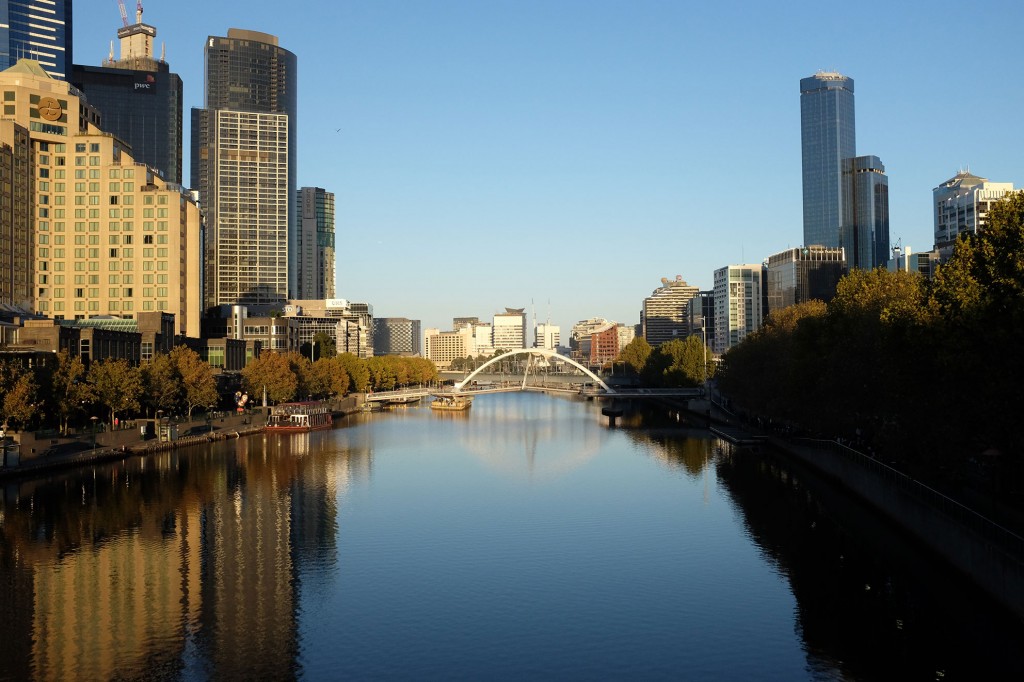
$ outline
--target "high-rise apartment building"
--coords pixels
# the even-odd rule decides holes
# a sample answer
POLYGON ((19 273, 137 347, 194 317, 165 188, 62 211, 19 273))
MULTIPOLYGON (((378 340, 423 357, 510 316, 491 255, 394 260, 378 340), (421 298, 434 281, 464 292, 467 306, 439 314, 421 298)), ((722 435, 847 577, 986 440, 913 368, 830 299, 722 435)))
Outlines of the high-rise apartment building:
POLYGON ((652 347, 674 339, 684 339, 691 334, 688 313, 688 301, 699 293, 699 288, 688 284, 680 275, 673 280, 662 278, 662 286, 652 292, 651 296, 644 299, 641 316, 641 333, 652 347))
POLYGON ((205 302, 208 309, 228 305, 282 305, 297 288, 295 259, 296 201, 296 133, 297 61, 294 54, 280 47, 275 35, 230 28, 226 37, 208 37, 205 46, 205 107, 192 110, 192 186, 198 190, 206 213, 205 302))
POLYGON ((144 311, 160 311, 175 314, 176 333, 198 337, 200 310, 200 219, 197 204, 183 187, 164 181, 145 165, 137 163, 120 141, 97 126, 99 115, 68 82, 53 79, 35 62, 24 60, 0 73, 0 85, 7 119, 0 130, 27 131, 34 157, 34 190, 33 262, 28 269, 35 281, 35 311, 57 319, 85 319, 103 315, 131 318, 144 311))
POLYGON ((373 322, 374 326, 374 356, 389 355, 399 355, 406 356, 421 355, 421 321, 404 318, 375 318, 373 322))
POLYGON ((526 316, 525 309, 506 308, 504 313, 497 313, 493 316, 492 331, 492 345, 493 349, 511 350, 527 348, 526 337, 526 316))
POLYGON ((760 327, 764 316, 764 266, 760 264, 729 265, 714 271, 715 319, 714 352, 719 355, 741 342, 760 327))
POLYGON ((297 200, 299 215, 299 223, 293 248, 295 252, 297 299, 333 299, 335 292, 335 249, 334 194, 318 187, 304 187, 298 190, 297 200))
POLYGON ((967 171, 962 171, 933 190, 935 249, 939 252, 943 260, 948 258, 958 237, 962 234, 975 233, 984 226, 990 206, 1007 194, 1014 191, 1014 184, 990 182, 986 179, 972 174, 967 171))
POLYGON ((72 0, 0 0, 0 70, 14 66, 19 59, 29 59, 38 63, 53 78, 66 80, 72 68, 72 0))
POLYGON ((119 29, 120 55, 116 60, 112 54, 101 66, 74 65, 70 80, 100 112, 102 128, 130 145, 133 158, 157 170, 165 180, 178 184, 182 183, 182 79, 170 71, 166 60, 155 57, 154 46, 156 28, 143 23, 140 10, 136 16, 136 23, 119 29))
POLYGON ((856 157, 854 97, 854 80, 838 73, 822 71, 800 81, 804 244, 834 247, 839 246, 839 233, 845 216, 844 205, 844 160, 856 157))
POLYGON ((440 369, 447 369, 456 358, 464 358, 471 354, 472 342, 472 327, 464 326, 455 331, 442 331, 436 328, 429 328, 424 331, 424 357, 432 361, 440 369))
POLYGON ((792 248, 768 257, 767 286, 768 314, 793 305, 815 299, 828 303, 834 297, 838 283, 847 270, 844 248, 828 248, 821 246, 810 246, 799 248, 792 248))
POLYGON ((849 268, 870 269, 886 265, 889 257, 889 222, 888 181, 883 164, 877 156, 862 156, 844 160, 843 202, 845 215, 840 233, 839 246, 843 247, 849 268))

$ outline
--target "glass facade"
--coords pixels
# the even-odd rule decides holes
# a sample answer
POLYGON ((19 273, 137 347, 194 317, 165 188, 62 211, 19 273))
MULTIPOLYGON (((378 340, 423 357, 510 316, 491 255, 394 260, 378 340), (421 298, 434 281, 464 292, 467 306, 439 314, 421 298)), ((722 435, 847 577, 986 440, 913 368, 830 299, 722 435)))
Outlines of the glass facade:
POLYGON ((294 246, 296 253, 296 267, 297 299, 333 299, 335 295, 335 242, 334 219, 334 194, 318 187, 303 187, 298 191, 297 200, 300 216, 294 246))
POLYGON ((878 156, 862 156, 845 160, 844 165, 844 201, 845 215, 840 236, 840 245, 845 251, 850 268, 870 269, 886 266, 889 256, 889 227, 888 182, 884 167, 878 156))
POLYGON ((279 47, 277 38, 268 34, 230 28, 227 37, 209 37, 205 46, 205 108, 192 111, 191 186, 197 189, 207 213, 204 288, 206 309, 224 305, 282 305, 295 289, 297 216, 296 203, 296 153, 297 62, 294 54, 279 47))
POLYGON ((101 128, 130 144, 135 161, 142 162, 159 171, 165 180, 178 184, 182 183, 182 79, 176 74, 170 73, 166 64, 161 64, 157 71, 74 65, 72 82, 101 113, 101 128))
POLYGON ((839 246, 841 225, 844 218, 843 198, 843 160, 855 157, 854 80, 837 73, 819 72, 813 76, 800 80, 804 235, 804 245, 839 246))
POLYGON ((22 58, 32 59, 38 62, 48 74, 55 78, 66 80, 71 71, 72 59, 72 0, 0 0, 0 70, 7 69, 22 58))

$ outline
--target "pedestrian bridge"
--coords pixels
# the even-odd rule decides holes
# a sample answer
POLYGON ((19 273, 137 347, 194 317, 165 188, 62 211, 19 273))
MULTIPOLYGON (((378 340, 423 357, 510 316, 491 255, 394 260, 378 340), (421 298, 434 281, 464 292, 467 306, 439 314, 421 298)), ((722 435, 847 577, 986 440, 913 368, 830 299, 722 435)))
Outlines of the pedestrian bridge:
POLYGON ((440 396, 471 395, 525 391, 538 391, 579 395, 591 398, 597 397, 634 398, 695 398, 703 396, 702 388, 657 389, 612 387, 586 367, 568 357, 543 349, 518 349, 493 357, 451 387, 439 387, 423 386, 392 391, 367 393, 366 402, 399 402, 413 398, 422 398, 429 395, 440 396), (570 364, 583 372, 592 381, 582 388, 566 388, 564 384, 560 386, 548 386, 528 383, 531 367, 535 358, 553 359, 570 364), (489 367, 511 357, 528 355, 526 370, 521 381, 506 381, 496 384, 474 385, 475 377, 482 374, 489 367))

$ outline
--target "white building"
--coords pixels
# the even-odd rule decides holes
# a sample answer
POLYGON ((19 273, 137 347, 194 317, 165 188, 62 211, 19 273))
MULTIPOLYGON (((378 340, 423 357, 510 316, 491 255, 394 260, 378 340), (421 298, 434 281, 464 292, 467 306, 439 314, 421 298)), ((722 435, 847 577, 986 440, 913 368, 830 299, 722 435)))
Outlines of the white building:
POLYGON ((743 341, 747 335, 757 330, 761 325, 764 314, 763 295, 765 275, 765 268, 763 264, 745 264, 727 266, 714 271, 714 298, 715 318, 714 353, 720 354, 743 341))
POLYGON ((535 336, 534 347, 552 351, 556 351, 560 344, 560 327, 556 325, 546 324, 540 324, 535 327, 535 336))
POLYGON ((939 251, 943 260, 948 258, 959 235, 966 233, 976 233, 979 227, 983 227, 991 204, 1014 190, 1013 183, 994 183, 965 171, 962 171, 933 190, 934 218, 934 249, 939 251))
POLYGON ((662 286, 654 291, 650 297, 644 299, 641 319, 642 333, 652 347, 674 339, 686 339, 690 334, 688 307, 688 301, 699 293, 699 288, 688 284, 679 275, 673 280, 662 278, 662 286))
POLYGON ((492 345, 494 349, 501 349, 508 350, 523 349, 527 348, 526 337, 526 316, 525 309, 506 308, 504 313, 496 313, 493 318, 492 339, 492 345))

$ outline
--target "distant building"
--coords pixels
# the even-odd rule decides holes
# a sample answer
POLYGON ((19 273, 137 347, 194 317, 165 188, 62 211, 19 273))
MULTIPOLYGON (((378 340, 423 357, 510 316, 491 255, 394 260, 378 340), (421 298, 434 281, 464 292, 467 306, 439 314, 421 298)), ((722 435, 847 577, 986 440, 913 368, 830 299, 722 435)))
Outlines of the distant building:
POLYGON ((976 233, 985 225, 988 213, 992 204, 1014 190, 1013 183, 994 183, 966 171, 962 171, 933 190, 934 220, 934 247, 944 261, 952 254, 953 246, 961 234, 976 233))
POLYGON ((620 350, 633 341, 636 336, 634 325, 627 325, 620 323, 615 326, 617 326, 618 343, 620 350))
POLYGON ((493 318, 492 337, 492 345, 494 349, 511 350, 523 349, 527 348, 526 328, 526 316, 525 309, 506 308, 504 313, 496 313, 493 318))
POLYGON ((0 6, 0 71, 16 64, 19 59, 29 59, 39 63, 52 78, 66 81, 71 72, 73 56, 72 0, 3 0, 0 6))
POLYGON ((621 349, 620 342, 619 327, 616 323, 610 322, 605 326, 593 331, 591 335, 588 363, 590 367, 601 367, 617 358, 621 349))
POLYGON ((889 220, 888 181, 883 164, 877 156, 861 156, 843 160, 843 200, 844 216, 838 245, 845 250, 848 269, 869 269, 885 266, 889 256, 889 220))
POLYGON ((421 320, 412 320, 405 318, 375 318, 373 322, 374 326, 374 356, 393 355, 412 356, 421 354, 421 320))
POLYGON ((182 80, 177 74, 171 73, 166 60, 155 58, 154 43, 156 28, 141 22, 141 11, 137 11, 135 24, 117 30, 120 43, 120 58, 115 60, 113 54, 100 67, 74 65, 70 80, 100 112, 102 130, 114 135, 129 145, 134 159, 155 169, 164 179, 177 184, 182 184, 182 80))
POLYGON ((894 248, 893 253, 887 265, 887 269, 891 272, 906 271, 917 272, 926 278, 930 279, 934 276, 936 267, 940 262, 939 251, 934 251, 918 253, 913 253, 910 247, 894 248))
POLYGON ((715 340, 714 352, 720 355, 741 342, 761 326, 764 314, 765 267, 761 264, 730 265, 714 271, 715 311, 715 340))
POLYGON ((699 293, 699 288, 686 283, 680 275, 673 280, 663 278, 661 287, 655 290, 650 297, 644 299, 641 316, 642 334, 652 347, 674 339, 685 339, 691 332, 687 311, 689 300, 699 293))
POLYGON ((602 328, 609 324, 609 320, 599 317, 578 321, 573 327, 570 333, 570 339, 569 343, 570 355, 573 359, 580 361, 588 361, 590 356, 591 348, 591 337, 594 331, 602 328))
POLYGON ((845 251, 842 247, 834 248, 815 245, 790 249, 768 256, 767 283, 768 314, 796 304, 816 299, 827 303, 834 297, 838 283, 846 271, 845 251))
POLYGON ((209 36, 204 45, 206 83, 204 107, 192 109, 191 186, 197 190, 206 216, 205 263, 205 306, 209 310, 225 305, 280 306, 296 292, 295 233, 298 227, 296 206, 297 56, 279 46, 278 38, 264 33, 230 28, 226 37, 209 36))
POLYGON ((535 328, 535 335, 534 348, 538 348, 553 351, 557 350, 561 342, 560 335, 560 327, 556 325, 552 325, 548 323, 538 324, 535 328))
POLYGON ((714 349, 715 327, 715 317, 714 290, 710 291, 702 291, 689 300, 687 313, 691 331, 691 335, 700 335, 704 344, 709 348, 714 349))
POLYGON ((299 224, 294 245, 295 255, 294 259, 297 269, 295 299, 333 299, 335 295, 335 229, 334 194, 318 187, 303 187, 298 190, 297 200, 299 215, 299 224))
POLYGON ((840 247, 840 229, 847 214, 844 204, 844 161, 856 157, 854 80, 839 73, 820 71, 812 76, 800 80, 801 133, 803 198, 803 243, 808 244, 819 244, 830 247, 840 247))
POLYGON ((427 328, 424 333, 424 355, 436 365, 438 369, 448 369, 454 359, 468 357, 472 343, 472 326, 463 326, 459 331, 443 332, 436 328, 427 328))
POLYGON ((11 120, 1 120, 0 125, 0 304, 16 307, 24 311, 35 310, 35 218, 34 214, 36 174, 33 144, 27 129, 11 120))

